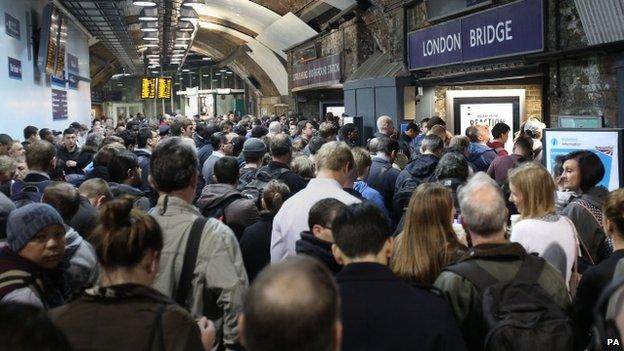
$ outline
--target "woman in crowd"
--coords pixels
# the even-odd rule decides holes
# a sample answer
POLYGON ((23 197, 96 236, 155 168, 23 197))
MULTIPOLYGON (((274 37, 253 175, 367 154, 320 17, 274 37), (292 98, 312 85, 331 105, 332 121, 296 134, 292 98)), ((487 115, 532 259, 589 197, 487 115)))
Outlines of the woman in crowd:
POLYGON ((530 253, 537 253, 561 272, 566 282, 570 282, 573 265, 577 257, 575 231, 574 226, 569 219, 556 213, 555 206, 555 195, 556 187, 554 181, 546 169, 537 163, 527 162, 509 172, 509 184, 511 192, 510 200, 515 204, 520 214, 520 219, 514 224, 511 234, 511 241, 519 243, 530 253))
POLYGON ((205 317, 196 323, 187 312, 175 304, 171 299, 151 288, 159 266, 159 256, 163 246, 163 238, 161 230, 157 222, 147 214, 133 207, 132 197, 122 197, 106 203, 101 210, 100 223, 94 234, 94 241, 100 265, 102 269, 101 285, 87 290, 83 296, 73 302, 53 310, 51 315, 56 324, 66 333, 73 348, 77 350, 152 350, 210 350, 214 341, 214 327, 205 317))
POLYGON ((255 277, 264 267, 270 263, 270 247, 273 219, 283 204, 290 194, 290 190, 287 185, 277 180, 271 180, 266 186, 262 194, 261 202, 262 210, 260 213, 260 220, 244 229, 243 235, 240 240, 240 247, 250 284, 255 277))
POLYGON ((406 213, 405 225, 402 232, 396 238, 390 265, 395 274, 407 281, 423 284, 433 284, 443 267, 456 260, 465 252, 466 248, 461 244, 452 228, 452 224, 455 211, 451 191, 442 185, 435 183, 426 183, 419 186, 412 196, 406 213))
POLYGON ((516 165, 525 161, 531 161, 533 158, 533 140, 526 136, 519 136, 514 143, 512 153, 511 155, 500 156, 494 159, 487 170, 487 174, 495 180, 499 184, 503 184, 507 179, 509 170, 514 168, 516 165))
MULTIPOLYGON (((559 178, 564 189, 575 193, 570 203, 560 213, 571 219, 574 224, 579 235, 580 244, 586 248, 582 252, 583 258, 593 264, 597 263, 609 256, 612 250, 611 244, 604 232, 602 226, 602 209, 608 194, 607 189, 598 185, 603 178, 606 171, 599 157, 591 151, 585 150, 572 152, 563 158, 563 172, 559 178)), ((580 269, 584 271, 584 264, 580 269)))
POLYGON ((602 291, 612 280, 617 264, 624 256, 624 189, 621 188, 614 191, 609 194, 605 202, 603 210, 603 223, 604 229, 608 236, 612 239, 614 251, 609 257, 597 265, 586 270, 583 275, 578 287, 577 292, 572 305, 572 316, 575 322, 577 329, 575 335, 579 335, 577 349, 584 349, 589 339, 589 332, 592 320, 592 312, 595 304, 602 291))

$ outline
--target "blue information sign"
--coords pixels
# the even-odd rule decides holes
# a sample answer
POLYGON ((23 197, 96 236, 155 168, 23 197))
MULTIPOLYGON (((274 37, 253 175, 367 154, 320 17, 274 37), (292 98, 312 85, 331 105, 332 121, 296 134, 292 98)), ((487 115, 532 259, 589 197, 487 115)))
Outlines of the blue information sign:
POLYGON ((543 47, 543 9, 542 0, 522 0, 513 3, 419 30, 409 33, 408 38, 408 62, 410 71, 451 64, 455 64, 542 51, 543 47))
POLYGON ((10 57, 8 57, 8 73, 10 78, 22 80, 22 72, 21 61, 10 57))

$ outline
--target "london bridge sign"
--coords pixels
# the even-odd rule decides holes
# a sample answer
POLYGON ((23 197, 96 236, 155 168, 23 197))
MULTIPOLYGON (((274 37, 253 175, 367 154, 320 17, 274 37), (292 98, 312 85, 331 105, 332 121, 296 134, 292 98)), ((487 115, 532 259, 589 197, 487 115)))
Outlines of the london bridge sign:
POLYGON ((543 7, 542 0, 522 0, 437 25, 408 33, 408 65, 410 70, 417 70, 434 67, 529 53, 543 51, 543 7))

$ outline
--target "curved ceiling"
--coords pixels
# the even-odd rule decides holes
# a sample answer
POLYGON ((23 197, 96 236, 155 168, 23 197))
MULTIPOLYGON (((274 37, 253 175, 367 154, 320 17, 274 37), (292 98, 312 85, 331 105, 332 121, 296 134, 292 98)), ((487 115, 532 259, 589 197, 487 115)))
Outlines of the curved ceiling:
MULTIPOLYGON (((246 54, 269 78, 271 83, 280 95, 288 95, 288 77, 285 65, 286 56, 285 49, 315 36, 317 32, 296 16, 289 12, 282 16, 266 7, 249 0, 205 0, 205 3, 192 4, 199 17, 198 25, 199 29, 212 31, 235 37, 243 41, 252 50, 246 54)), ((214 42, 202 42, 201 36, 197 36, 195 40, 199 46, 204 46, 206 52, 214 42)))

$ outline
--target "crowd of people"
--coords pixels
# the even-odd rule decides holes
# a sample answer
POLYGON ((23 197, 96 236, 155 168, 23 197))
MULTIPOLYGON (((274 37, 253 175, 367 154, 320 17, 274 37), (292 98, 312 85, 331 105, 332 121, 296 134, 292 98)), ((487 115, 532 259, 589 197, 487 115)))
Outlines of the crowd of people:
POLYGON ((381 116, 376 120, 377 132, 364 142, 357 127, 330 113, 320 121, 289 115, 258 118, 230 113, 219 117, 181 116, 149 119, 140 113, 127 120, 95 119, 90 126, 73 123, 61 133, 27 125, 22 142, 0 133, 0 338, 8 349, 84 350, 355 350, 583 350, 601 334, 591 327, 600 308, 601 294, 619 274, 618 261, 624 257, 624 190, 609 191, 600 185, 606 170, 593 151, 577 151, 557 157, 553 171, 541 166, 543 122, 533 118, 524 122, 516 136, 507 124, 469 126, 462 135, 453 135, 441 117, 426 118, 398 132, 391 117, 381 116))

